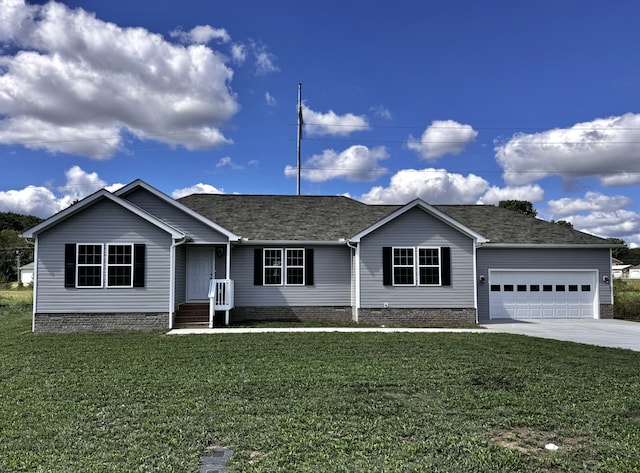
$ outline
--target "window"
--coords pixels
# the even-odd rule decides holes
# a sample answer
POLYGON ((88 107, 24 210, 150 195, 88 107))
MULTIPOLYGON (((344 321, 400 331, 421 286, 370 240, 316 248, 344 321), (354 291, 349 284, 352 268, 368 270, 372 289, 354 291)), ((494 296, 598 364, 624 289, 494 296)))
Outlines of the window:
POLYGON ((589 292, 591 290, 591 286, 587 284, 588 285, 581 285, 581 291, 585 292, 589 292))
POLYGON ((501 289, 501 285, 499 284, 492 284, 490 290, 493 292, 499 292, 501 289))
POLYGON ((451 249, 447 247, 382 247, 382 283, 386 286, 451 286, 451 249))
POLYGON ((526 292, 527 288, 527 286, 525 285, 517 285, 517 291, 520 292, 526 292))
POLYGON ((76 246, 77 252, 77 263, 76 267, 77 273, 77 287, 102 287, 102 250, 103 248, 101 244, 79 244, 76 246))
POLYGON ((394 285, 414 285, 414 248, 394 248, 393 259, 393 281, 394 285))
POLYGON ((255 249, 255 264, 254 285, 278 285, 297 286, 312 285, 313 281, 312 277, 313 253, 313 249, 297 248, 284 249, 278 248, 255 249))
POLYGON ((304 285, 305 278, 304 277, 304 264, 305 260, 304 255, 304 249, 286 249, 286 285, 304 285))
POLYGON ((533 292, 539 292, 540 290, 540 286, 538 285, 530 285, 530 291, 533 292))
POLYGON ((65 247, 64 260, 64 287, 71 288, 136 287, 145 287, 145 263, 146 253, 144 244, 110 244, 66 243, 65 247), (106 277, 106 284, 102 281, 106 277))
POLYGON ((419 281, 420 285, 440 285, 440 248, 419 248, 419 259, 418 263, 419 281))
POLYGON ((133 245, 129 244, 121 245, 109 244, 107 258, 107 287, 132 287, 133 279, 133 245))
POLYGON ((264 285, 282 285, 282 249, 264 249, 264 285))

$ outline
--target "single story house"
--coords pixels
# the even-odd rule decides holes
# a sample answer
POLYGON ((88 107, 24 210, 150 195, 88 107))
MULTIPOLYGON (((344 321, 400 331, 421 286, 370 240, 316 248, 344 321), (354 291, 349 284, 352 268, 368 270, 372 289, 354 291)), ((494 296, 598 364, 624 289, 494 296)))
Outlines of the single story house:
POLYGON ((640 279, 640 265, 637 265, 633 266, 629 269, 629 273, 628 278, 631 279, 640 279))
POLYGON ((19 279, 22 286, 28 286, 33 283, 34 279, 34 263, 29 263, 24 265, 19 268, 19 279))
POLYGON ((23 233, 35 243, 33 331, 63 331, 172 328, 191 307, 204 307, 207 326, 243 319, 286 318, 317 318, 351 320, 364 324, 469 325, 493 319, 554 317, 612 318, 611 245, 606 240, 495 206, 471 205, 431 205, 418 199, 403 205, 369 205, 343 196, 237 195, 194 194, 176 200, 138 179, 115 192, 100 190, 23 233))

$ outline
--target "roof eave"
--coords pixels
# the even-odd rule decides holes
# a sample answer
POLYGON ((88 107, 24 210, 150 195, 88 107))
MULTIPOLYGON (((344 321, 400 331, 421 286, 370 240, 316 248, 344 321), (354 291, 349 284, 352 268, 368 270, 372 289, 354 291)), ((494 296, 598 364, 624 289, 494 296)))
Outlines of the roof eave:
POLYGON ((347 245, 348 241, 344 239, 336 240, 266 240, 242 238, 235 243, 240 244, 258 246, 288 246, 286 245, 298 246, 302 245, 307 246, 342 246, 347 245))
POLYGON ((481 246, 483 247, 498 248, 550 248, 567 249, 571 248, 594 249, 607 249, 616 247, 615 245, 590 243, 582 244, 584 243, 547 243, 543 244, 537 243, 493 243, 489 242, 481 246))
POLYGON ((185 237, 183 233, 159 219, 136 206, 130 202, 115 195, 104 189, 101 189, 77 203, 70 206, 55 215, 35 226, 27 230, 20 235, 24 238, 34 238, 41 233, 80 212, 86 208, 92 205, 98 200, 103 199, 107 199, 122 207, 167 232, 175 239, 181 239, 185 237))
POLYGON ((140 179, 138 179, 114 192, 118 196, 124 195, 139 187, 143 188, 162 200, 174 206, 180 210, 226 236, 231 241, 239 241, 241 237, 228 230, 216 223, 208 219, 199 213, 194 211, 140 179))
POLYGON ((415 200, 396 210, 384 218, 352 237, 350 241, 354 243, 359 243, 362 238, 393 220, 413 208, 418 207, 455 229, 471 238, 478 244, 485 244, 490 241, 485 237, 466 226, 427 203, 419 199, 415 200))

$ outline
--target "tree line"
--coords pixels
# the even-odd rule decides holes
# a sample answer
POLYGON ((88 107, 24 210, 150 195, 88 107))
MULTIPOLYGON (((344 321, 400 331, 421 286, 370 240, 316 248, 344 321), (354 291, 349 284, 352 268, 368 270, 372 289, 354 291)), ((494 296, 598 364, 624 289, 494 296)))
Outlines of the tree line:
POLYGON ((20 237, 21 233, 41 222, 41 218, 29 215, 24 215, 11 212, 0 212, 0 283, 10 283, 18 280, 18 261, 20 266, 32 262, 34 257, 33 245, 25 239, 20 237))

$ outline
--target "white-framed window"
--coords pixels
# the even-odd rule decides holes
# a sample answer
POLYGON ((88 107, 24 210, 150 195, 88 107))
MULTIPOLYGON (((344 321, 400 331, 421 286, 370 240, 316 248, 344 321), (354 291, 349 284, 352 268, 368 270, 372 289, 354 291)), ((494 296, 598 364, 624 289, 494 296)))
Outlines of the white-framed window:
POLYGON ((441 265, 440 248, 430 248, 420 247, 418 250, 418 285, 434 285, 436 286, 441 284, 441 265))
POLYGON ((395 286, 438 286, 442 284, 441 271, 441 259, 439 247, 394 247, 392 255, 392 270, 393 280, 392 284, 395 286))
POLYGON ((101 288, 103 285, 102 279, 103 271, 103 244, 76 244, 76 279, 77 283, 76 287, 81 288, 101 288))
POLYGON ((289 248, 285 249, 279 248, 265 248, 263 252, 263 277, 264 285, 270 285, 305 286, 305 248, 289 248))
POLYGON ((134 269, 133 244, 107 244, 107 287, 133 287, 133 273, 134 269))
POLYGON ((305 250, 302 248, 298 248, 294 249, 286 249, 286 276, 285 285, 305 285, 305 250))
POLYGON ((264 285, 282 285, 282 271, 283 261, 282 257, 283 249, 278 249, 269 248, 264 250, 263 254, 264 262, 263 266, 264 276, 264 285))
POLYGON ((130 288, 140 288, 145 287, 145 277, 146 245, 142 243, 64 243, 64 288, 109 288, 113 287, 130 288))
POLYGON ((393 250, 393 285, 402 286, 410 286, 415 285, 415 266, 414 247, 395 247, 393 250))

